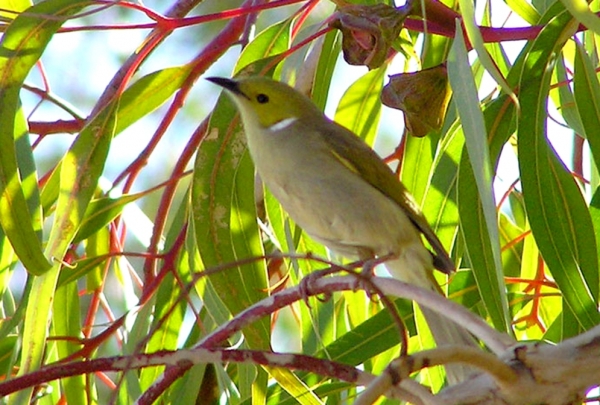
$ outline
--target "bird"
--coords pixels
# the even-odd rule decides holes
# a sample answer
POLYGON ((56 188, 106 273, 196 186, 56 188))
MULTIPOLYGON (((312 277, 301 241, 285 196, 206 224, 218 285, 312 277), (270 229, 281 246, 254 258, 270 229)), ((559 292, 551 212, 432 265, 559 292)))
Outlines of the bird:
MULTIPOLYGON (((402 281, 432 291, 442 292, 432 273, 434 268, 448 275, 455 271, 455 265, 408 190, 379 155, 356 134, 328 118, 308 97, 286 84, 267 77, 251 76, 235 79, 212 77, 206 79, 226 90, 240 113, 249 151, 258 175, 291 218, 312 238, 340 256, 364 260, 389 256, 393 258, 384 263, 392 276, 402 281), (428 241, 431 251, 423 243, 423 237, 428 241)), ((463 328, 432 310, 421 308, 438 346, 451 344, 476 346, 474 338, 463 328)), ((463 381, 472 370, 462 365, 452 365, 446 368, 448 383, 463 381)))

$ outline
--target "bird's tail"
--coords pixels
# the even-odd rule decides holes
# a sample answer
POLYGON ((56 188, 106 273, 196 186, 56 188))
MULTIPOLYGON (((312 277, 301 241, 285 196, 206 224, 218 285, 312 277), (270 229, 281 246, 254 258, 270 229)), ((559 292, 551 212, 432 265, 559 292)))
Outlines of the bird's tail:
MULTIPOLYGON (((443 293, 430 271, 431 255, 424 249, 407 249, 400 258, 386 262, 386 266, 391 275, 404 282, 429 290, 443 293)), ((473 347, 479 347, 472 334, 448 318, 428 308, 420 307, 438 347, 448 345, 463 345, 473 347)), ((463 364, 453 364, 445 367, 448 383, 453 384, 463 381, 476 370, 463 364)))

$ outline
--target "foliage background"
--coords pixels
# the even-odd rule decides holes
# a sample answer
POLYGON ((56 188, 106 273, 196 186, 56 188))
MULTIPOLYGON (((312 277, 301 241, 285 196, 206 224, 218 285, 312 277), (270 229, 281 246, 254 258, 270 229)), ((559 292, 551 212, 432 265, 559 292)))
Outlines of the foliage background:
MULTIPOLYGON (((461 270, 449 280, 440 280, 449 296, 518 339, 558 342, 598 324, 598 179, 595 169, 600 151, 596 133, 600 125, 597 40, 600 24, 591 11, 566 10, 562 2, 508 0, 504 6, 521 19, 520 31, 490 23, 498 5, 487 2, 475 21, 469 1, 447 2, 449 8, 428 16, 428 29, 413 18, 393 46, 402 50, 379 69, 353 71, 353 82, 346 78, 339 31, 322 31, 336 6, 328 2, 148 2, 144 5, 119 2, 47 0, 33 6, 25 0, 10 0, 0 6, 3 33, 0 51, 0 282, 3 320, 0 329, 0 373, 6 378, 26 375, 55 361, 93 359, 190 347, 274 289, 295 284, 320 264, 301 255, 308 252, 327 258, 327 252, 298 231, 267 192, 264 203, 272 233, 264 235, 257 225, 253 171, 231 103, 200 77, 211 74, 230 76, 242 70, 257 72, 271 63, 269 74, 309 89, 314 100, 337 120, 383 150, 417 200, 461 270), (454 96, 442 132, 422 138, 401 135, 398 113, 382 108, 378 97, 387 75, 434 66, 446 60, 454 96), (500 154, 518 159, 519 181, 495 198, 494 179, 504 177, 497 165, 500 154), (559 122, 568 136, 551 145, 548 121, 559 122), (286 261, 271 255, 277 250, 300 253, 300 258, 286 261), (484 91, 483 78, 492 76, 503 90, 484 91), (453 41, 456 16, 463 16, 465 30, 453 41), (159 17, 169 9, 177 11, 174 20, 159 17), (556 151, 572 150, 572 162, 556 151), (475 49, 468 56, 465 34, 475 49), (208 280, 199 271, 216 270, 208 280), (528 40, 515 49, 513 40, 528 40)), ((209 367, 198 363, 180 379, 173 379, 155 394, 164 366, 119 372, 82 370, 76 376, 42 384, 36 378, 6 401, 18 404, 34 395, 38 403, 130 403, 134 400, 193 403, 209 397, 207 387, 217 387, 230 404, 244 401, 284 403, 293 395, 302 403, 343 402, 357 395, 356 387, 323 376, 260 368, 250 362, 209 367)), ((370 302, 363 294, 339 293, 328 301, 297 304, 252 324, 219 345, 298 352, 362 367, 377 374, 398 354, 399 335, 380 302, 370 302)), ((410 303, 396 302, 411 334, 410 351, 433 345, 410 303)), ((443 385, 442 370, 423 371, 419 378, 436 389, 443 385)))

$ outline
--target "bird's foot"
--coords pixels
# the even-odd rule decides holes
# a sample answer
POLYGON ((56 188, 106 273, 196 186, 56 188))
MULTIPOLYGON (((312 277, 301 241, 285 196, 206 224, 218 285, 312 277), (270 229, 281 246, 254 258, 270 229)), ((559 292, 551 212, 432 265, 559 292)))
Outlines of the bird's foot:
POLYGON ((356 265, 360 265, 363 269, 358 273, 356 273, 356 281, 354 291, 360 289, 364 290, 369 299, 373 299, 374 295, 381 295, 380 290, 373 284, 372 279, 376 273, 374 271, 376 266, 387 261, 388 260, 396 256, 392 254, 382 256, 375 258, 368 258, 360 262, 354 263, 356 265))
MULTIPOLYGON (((342 270, 339 266, 332 266, 322 270, 318 270, 311 273, 302 278, 298 286, 302 299, 310 309, 311 306, 309 300, 310 296, 314 295, 313 288, 314 282, 321 278, 329 275, 334 274, 342 270)), ((325 293, 321 296, 316 295, 316 297, 319 301, 324 302, 330 299, 331 295, 330 293, 325 293)))
POLYGON ((353 290, 355 291, 360 290, 364 290, 366 295, 369 299, 373 300, 374 294, 377 292, 372 282, 372 279, 374 275, 374 268, 381 262, 377 259, 370 259, 363 261, 361 271, 358 273, 356 273, 356 281, 353 290))

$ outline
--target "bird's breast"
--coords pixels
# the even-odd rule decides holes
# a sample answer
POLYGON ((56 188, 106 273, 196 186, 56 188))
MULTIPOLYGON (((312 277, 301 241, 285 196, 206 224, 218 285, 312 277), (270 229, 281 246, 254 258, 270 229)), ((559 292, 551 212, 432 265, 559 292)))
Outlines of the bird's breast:
POLYGON ((330 155, 323 152, 297 149, 290 154, 290 150, 259 157, 255 163, 262 180, 294 221, 315 239, 335 251, 345 256, 362 256, 365 251, 380 255, 400 252, 404 246, 420 242, 420 236, 406 215, 398 205, 330 155))

